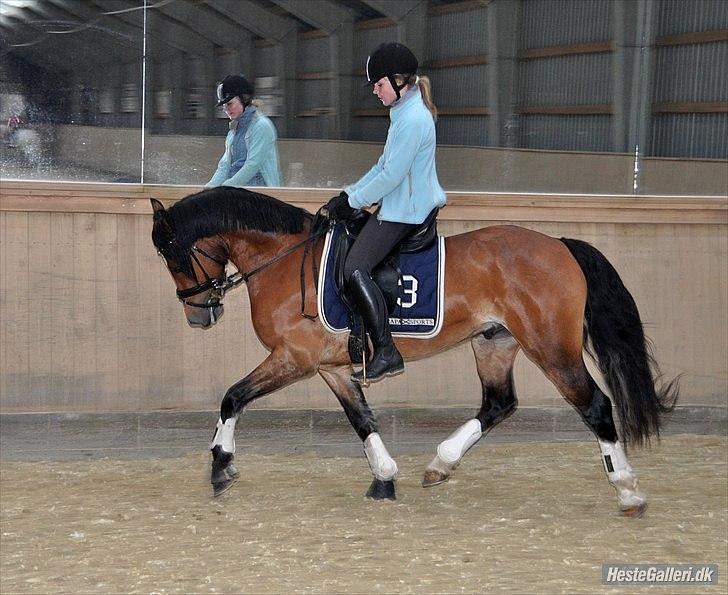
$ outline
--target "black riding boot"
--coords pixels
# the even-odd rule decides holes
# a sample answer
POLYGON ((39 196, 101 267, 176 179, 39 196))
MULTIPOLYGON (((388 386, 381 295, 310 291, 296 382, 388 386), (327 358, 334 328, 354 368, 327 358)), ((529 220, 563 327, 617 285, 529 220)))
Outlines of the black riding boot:
MULTIPOLYGON (((375 382, 387 376, 393 376, 404 371, 404 363, 400 353, 394 345, 389 325, 386 304, 380 288, 376 284, 366 273, 356 269, 349 280, 349 286, 356 302, 357 307, 364 321, 364 325, 372 340, 374 352, 371 362, 367 364, 366 380, 375 382)), ((362 371, 352 375, 352 379, 356 382, 364 382, 364 375, 362 371)))

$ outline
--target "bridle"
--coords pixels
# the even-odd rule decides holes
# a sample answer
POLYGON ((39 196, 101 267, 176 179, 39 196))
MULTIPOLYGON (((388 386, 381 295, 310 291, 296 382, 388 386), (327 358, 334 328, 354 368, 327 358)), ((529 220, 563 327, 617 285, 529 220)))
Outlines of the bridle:
POLYGON ((216 257, 193 244, 189 251, 190 255, 204 275, 205 281, 201 284, 193 267, 192 271, 196 283, 194 287, 176 291, 178 298, 187 306, 205 309, 212 309, 219 306, 226 292, 243 282, 243 275, 238 272, 228 276, 224 274, 226 262, 216 257), (198 258, 197 253, 223 267, 223 274, 218 277, 211 277, 198 258), (209 290, 211 291, 204 303, 191 302, 187 299, 194 296, 209 290))
MULTIPOLYGON (((193 307, 212 310, 220 306, 226 292, 248 281, 254 275, 289 255, 302 246, 306 246, 301 268, 302 314, 307 317, 303 312, 303 306, 305 299, 304 262, 311 243, 327 232, 329 228, 325 227, 312 232, 308 237, 284 250, 275 256, 248 272, 237 272, 226 276, 224 273, 227 260, 222 260, 193 244, 189 250, 190 255, 204 275, 204 282, 200 283, 193 266, 192 270, 196 285, 193 287, 176 291, 177 296, 185 305, 193 307), (223 267, 223 274, 217 277, 211 277, 196 254, 201 255, 223 267), (189 298, 209 290, 209 295, 204 303, 190 302, 189 298)), ((315 262, 313 262, 314 280, 316 280, 316 272, 315 262)))

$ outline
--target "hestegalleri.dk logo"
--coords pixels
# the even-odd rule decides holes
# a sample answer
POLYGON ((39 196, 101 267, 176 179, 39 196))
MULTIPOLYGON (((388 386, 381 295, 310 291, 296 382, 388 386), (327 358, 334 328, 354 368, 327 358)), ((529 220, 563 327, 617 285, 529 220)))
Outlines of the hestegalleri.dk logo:
POLYGON ((706 585, 718 583, 718 564, 602 564, 602 584, 697 584, 706 585))

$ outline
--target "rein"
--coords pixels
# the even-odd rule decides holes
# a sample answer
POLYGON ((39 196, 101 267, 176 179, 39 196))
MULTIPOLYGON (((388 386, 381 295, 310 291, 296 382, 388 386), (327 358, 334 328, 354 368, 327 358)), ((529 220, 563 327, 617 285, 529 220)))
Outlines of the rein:
POLYGON ((301 247, 305 246, 304 255, 301 267, 301 288, 302 292, 301 315, 307 318, 315 318, 317 315, 309 315, 304 313, 305 297, 305 273, 304 268, 306 256, 311 252, 312 262, 312 269, 314 273, 314 284, 317 285, 316 264, 311 247, 314 241, 323 235, 328 231, 328 226, 321 226, 318 212, 313 221, 308 237, 281 252, 248 272, 237 272, 228 276, 210 277, 198 258, 197 253, 224 267, 228 260, 222 261, 194 244, 190 249, 190 255, 202 271, 206 280, 201 284, 195 275, 196 286, 181 290, 177 290, 177 297, 186 305, 199 308, 212 309, 219 306, 226 292, 248 281, 251 277, 293 253, 301 247), (204 303, 198 303, 187 301, 191 297, 209 290, 212 291, 204 303))

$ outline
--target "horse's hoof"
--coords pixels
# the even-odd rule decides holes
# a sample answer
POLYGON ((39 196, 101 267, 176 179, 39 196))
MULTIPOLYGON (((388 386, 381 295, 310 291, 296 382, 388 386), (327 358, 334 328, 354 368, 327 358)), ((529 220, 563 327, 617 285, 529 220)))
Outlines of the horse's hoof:
POLYGON ((376 500, 381 500, 385 499, 394 500, 396 499, 394 481, 390 480, 386 481, 375 479, 370 486, 366 494, 366 497, 376 500))
POLYGON ((213 496, 217 497, 229 490, 236 481, 235 477, 227 480, 212 483, 213 489, 213 496))
POLYGON ((229 479, 236 479, 238 478, 240 474, 238 470, 234 464, 230 463, 224 470, 229 479))
POLYGON ((422 487, 430 487, 441 484, 449 480, 449 475, 448 475, 436 470, 426 470, 423 479, 422 483, 422 487))
POLYGON ((621 509, 620 511, 623 516, 631 518, 642 518, 644 515, 647 508, 647 502, 641 504, 621 509))

